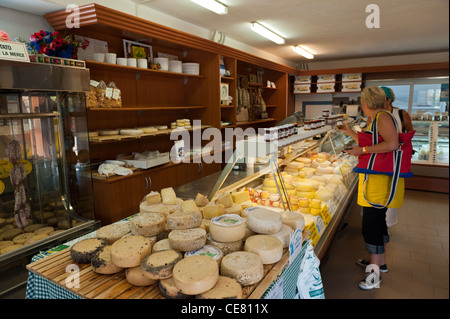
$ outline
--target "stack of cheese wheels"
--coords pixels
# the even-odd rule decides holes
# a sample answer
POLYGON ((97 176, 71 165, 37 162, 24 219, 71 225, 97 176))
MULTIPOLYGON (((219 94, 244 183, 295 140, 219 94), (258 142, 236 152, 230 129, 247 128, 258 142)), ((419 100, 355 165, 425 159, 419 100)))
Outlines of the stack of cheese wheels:
POLYGON ((286 211, 281 213, 281 215, 282 221, 284 225, 288 225, 291 229, 291 230, 295 230, 300 229, 302 232, 305 226, 305 221, 303 215, 302 216, 299 212, 291 211, 286 211))
POLYGON ((305 181, 301 181, 303 182, 298 182, 295 184, 297 191, 297 196, 300 198, 307 198, 311 199, 315 197, 316 193, 314 188, 314 184, 313 182, 305 181))
POLYGON ((202 228, 197 228, 183 229, 179 229, 173 230, 168 234, 169 243, 171 248, 180 252, 185 252, 194 250, 198 249, 202 247, 206 244, 206 231, 202 228))
POLYGON ((197 210, 192 210, 190 211, 178 211, 168 215, 167 218, 167 227, 172 230, 179 229, 183 229, 196 228, 201 226, 202 220, 202 214, 197 210))
POLYGON ((134 217, 130 221, 130 229, 132 234, 135 235, 145 236, 146 237, 155 236, 164 231, 165 227, 166 220, 164 215, 159 213, 140 213, 134 217))
POLYGON ((322 208, 322 201, 318 199, 312 199, 310 203, 310 214, 316 216, 320 215, 322 208))
POLYGON ((292 161, 294 162, 291 162, 285 166, 284 171, 289 173, 290 174, 294 175, 292 176, 297 176, 299 172, 303 167, 304 169, 304 164, 300 162, 296 161, 292 161))
POLYGON ((100 248, 94 252, 91 258, 91 265, 93 269, 96 273, 103 274, 114 274, 119 272, 124 269, 116 265, 112 262, 111 251, 111 246, 107 245, 100 248))
POLYGON ((245 210, 247 217, 247 226, 256 233, 261 234, 273 234, 277 232, 281 229, 282 224, 282 220, 280 214, 271 210, 265 208, 257 207, 250 207, 245 210))
POLYGON ((186 295, 196 295, 204 293, 214 287, 218 281, 219 277, 219 268, 217 263, 213 258, 203 255, 196 255, 181 260, 173 267, 173 278, 175 285, 180 291, 182 293, 186 295))
POLYGON ((251 252, 243 251, 238 251, 229 254, 224 257, 221 264, 220 268, 220 272, 222 276, 227 276, 236 279, 238 283, 243 286, 247 286, 252 285, 260 281, 264 276, 264 267, 260 257, 256 254, 251 252))
POLYGON ((214 246, 210 245, 206 245, 201 248, 193 251, 186 252, 184 255, 185 258, 197 255, 205 255, 213 258, 217 262, 219 266, 223 258, 223 252, 218 248, 214 246))
POLYGON ((99 249, 104 246, 108 244, 107 240, 99 238, 89 238, 78 242, 71 246, 70 253, 72 260, 77 263, 84 264, 91 263, 91 259, 93 254, 99 249))
POLYGON ((309 167, 311 164, 312 160, 307 157, 299 157, 294 160, 295 161, 303 164, 303 167, 309 167))
POLYGON ((218 217, 212 218, 209 227, 209 232, 207 239, 208 244, 213 246, 219 249, 226 255, 232 252, 242 249, 243 245, 243 239, 246 234, 246 224, 243 218, 236 214, 225 214, 218 217))

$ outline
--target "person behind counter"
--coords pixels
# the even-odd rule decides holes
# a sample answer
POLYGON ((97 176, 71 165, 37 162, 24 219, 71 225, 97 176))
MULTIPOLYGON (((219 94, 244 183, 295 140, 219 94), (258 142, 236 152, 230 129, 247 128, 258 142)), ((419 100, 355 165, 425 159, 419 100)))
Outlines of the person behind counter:
MULTIPOLYGON (((398 133, 396 130, 392 116, 385 109, 385 104, 387 100, 385 93, 380 87, 367 87, 362 91, 361 98, 362 110, 369 118, 371 122, 377 117, 378 131, 383 141, 376 145, 362 147, 356 146, 346 152, 352 155, 356 156, 369 153, 384 153, 391 152, 397 149, 399 145, 398 133)), ((385 260, 386 254, 385 245, 389 240, 389 236, 386 221, 386 215, 387 207, 380 209, 372 207, 365 199, 363 193, 363 186, 364 174, 359 174, 358 193, 357 202, 362 208, 363 215, 362 220, 362 233, 364 240, 366 249, 369 254, 369 258, 370 264, 375 265, 380 269, 386 268, 386 264, 385 260)), ((378 174, 369 176, 369 182, 366 188, 366 197, 371 202, 383 203, 388 199, 392 176, 378 174)), ((381 281, 381 276, 374 276, 373 273, 368 272, 363 280, 358 283, 361 289, 369 290, 377 287, 381 281)), ((400 178, 395 196, 389 207, 395 208, 399 207, 403 204, 404 190, 404 179, 400 178)), ((348 134, 358 143, 358 133, 344 123, 340 130, 348 134)))

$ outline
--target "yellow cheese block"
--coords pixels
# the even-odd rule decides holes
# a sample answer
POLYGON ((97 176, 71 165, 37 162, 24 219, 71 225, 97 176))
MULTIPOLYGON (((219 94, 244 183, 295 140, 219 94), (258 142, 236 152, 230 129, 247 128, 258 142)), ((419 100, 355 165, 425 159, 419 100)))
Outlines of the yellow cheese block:
POLYGON ((247 191, 242 191, 238 192, 235 192, 231 194, 232 198, 234 203, 240 204, 242 203, 250 200, 249 192, 247 191))

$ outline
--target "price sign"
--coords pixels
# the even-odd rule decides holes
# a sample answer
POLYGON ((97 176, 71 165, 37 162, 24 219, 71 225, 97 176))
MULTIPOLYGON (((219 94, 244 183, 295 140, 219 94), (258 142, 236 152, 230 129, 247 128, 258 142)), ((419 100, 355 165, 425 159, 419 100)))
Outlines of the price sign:
POLYGON ((333 216, 336 210, 336 208, 337 208, 335 203, 334 200, 330 200, 326 202, 326 204, 328 208, 330 215, 333 216))
POLYGON ((326 226, 330 221, 331 219, 330 211, 329 213, 328 206, 325 204, 323 204, 320 215, 322 218, 326 226))
POLYGON ((297 229, 290 234, 289 253, 289 262, 292 263, 301 251, 302 247, 303 237, 301 229, 297 229))
POLYGON ((310 232, 310 235, 311 243, 314 247, 318 241, 320 237, 319 232, 318 234, 317 228, 314 221, 310 223, 307 228, 310 232))
POLYGON ((0 41, 0 59, 4 60, 15 61, 25 62, 29 62, 29 58, 26 47, 24 43, 21 43, 9 41, 0 41))

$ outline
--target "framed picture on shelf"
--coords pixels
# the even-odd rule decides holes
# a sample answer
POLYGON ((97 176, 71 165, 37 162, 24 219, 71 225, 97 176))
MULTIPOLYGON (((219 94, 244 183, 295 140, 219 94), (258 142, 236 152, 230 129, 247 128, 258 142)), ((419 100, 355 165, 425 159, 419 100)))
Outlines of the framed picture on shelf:
POLYGON ((154 62, 153 61, 153 56, 152 47, 153 46, 149 45, 124 39, 123 40, 124 57, 127 58, 146 58, 149 64, 154 62))

